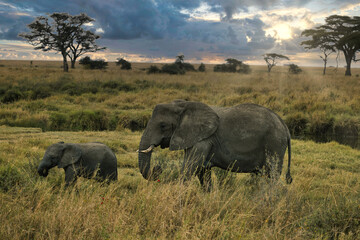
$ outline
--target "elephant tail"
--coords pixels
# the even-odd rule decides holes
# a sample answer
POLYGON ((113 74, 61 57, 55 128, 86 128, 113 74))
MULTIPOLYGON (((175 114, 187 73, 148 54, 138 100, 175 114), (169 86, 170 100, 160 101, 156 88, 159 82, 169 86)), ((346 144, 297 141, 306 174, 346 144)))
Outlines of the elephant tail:
POLYGON ((290 173, 291 161, 291 138, 289 134, 287 141, 288 147, 288 169, 286 175, 286 182, 287 184, 291 184, 293 180, 290 173))

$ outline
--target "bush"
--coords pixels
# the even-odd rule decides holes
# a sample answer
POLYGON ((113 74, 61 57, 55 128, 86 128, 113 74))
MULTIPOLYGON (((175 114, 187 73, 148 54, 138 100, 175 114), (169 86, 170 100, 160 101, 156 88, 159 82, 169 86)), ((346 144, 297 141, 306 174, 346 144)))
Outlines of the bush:
POLYGON ((100 110, 94 111, 88 110, 84 110, 82 111, 77 111, 70 114, 69 119, 69 127, 71 130, 75 130, 86 131, 84 130, 93 131, 98 131, 107 130, 109 121, 108 117, 106 113, 106 112, 100 110))
POLYGON ((121 80, 120 81, 110 80, 106 82, 102 85, 103 88, 116 89, 120 91, 126 91, 124 92, 134 91, 136 88, 131 84, 125 82, 121 80))
POLYGON ((161 72, 160 68, 156 67, 158 66, 152 65, 151 65, 149 69, 147 71, 148 74, 162 73, 161 72))
POLYGON ((55 131, 57 131, 66 130, 68 118, 66 114, 55 112, 50 115, 49 122, 50 120, 49 126, 50 130, 55 131))
POLYGON ((11 103, 19 100, 23 98, 24 96, 21 92, 20 90, 16 89, 10 89, 6 91, 1 100, 1 102, 6 103, 11 103))
POLYGON ((121 69, 127 70, 131 70, 132 69, 131 64, 131 63, 122 58, 118 58, 117 60, 118 60, 116 63, 117 66, 121 65, 121 69))
POLYGON ((215 65, 213 70, 215 71, 213 72, 236 72, 236 66, 231 65, 227 64, 218 64, 220 65, 215 65))
POLYGON ((25 109, 32 113, 35 113, 46 110, 49 111, 57 111, 60 109, 56 106, 51 104, 47 104, 45 103, 41 100, 36 100, 38 101, 30 101, 25 105, 24 105, 23 109, 25 109))
POLYGON ((199 72, 205 72, 206 70, 205 64, 201 63, 198 69, 199 72))
POLYGON ((289 72, 293 74, 300 74, 298 73, 302 72, 302 70, 298 65, 294 64, 290 64, 289 67, 289 72))
POLYGON ((79 64, 86 66, 85 67, 85 68, 94 69, 105 69, 108 65, 108 63, 104 61, 106 60, 101 59, 95 60, 91 60, 91 58, 87 56, 79 60, 79 64))
POLYGON ((235 59, 229 58, 231 59, 226 59, 227 63, 225 64, 214 65, 214 72, 234 72, 243 73, 247 74, 251 72, 250 66, 246 64, 241 61, 235 59))
POLYGON ((72 82, 68 82, 63 85, 60 89, 61 92, 69 94, 71 96, 78 96, 82 94, 82 89, 79 83, 77 83, 74 81, 72 82))
POLYGON ((79 64, 84 65, 89 65, 91 62, 92 61, 90 57, 88 56, 85 57, 79 60, 79 64))
POLYGON ((238 73, 242 73, 247 74, 251 73, 251 69, 249 65, 242 63, 244 64, 240 65, 238 70, 237 71, 238 73))
POLYGON ((189 63, 175 63, 178 64, 180 68, 186 71, 196 71, 195 67, 191 64, 189 63))
POLYGON ((135 81, 136 87, 137 88, 142 90, 150 88, 156 85, 155 82, 146 80, 137 80, 135 81))
POLYGON ((39 99, 43 99, 51 96, 52 94, 52 88, 51 90, 50 86, 42 85, 37 85, 35 86, 34 86, 29 95, 30 99, 34 100, 39 99))
POLYGON ((118 117, 118 127, 123 128, 127 128, 131 130, 132 131, 144 130, 148 122, 151 117, 151 114, 149 113, 137 113, 133 114, 123 113, 125 114, 120 114, 118 117))
POLYGON ((309 120, 301 113, 297 112, 297 113, 290 115, 286 117, 285 122, 291 134, 296 136, 303 135, 306 131, 309 120))
POLYGON ((310 128, 309 130, 310 134, 321 136, 332 134, 333 132, 334 118, 330 116, 324 112, 315 112, 311 115, 310 124, 310 128))
POLYGON ((163 73, 174 74, 172 75, 179 74, 185 74, 185 70, 181 68, 180 68, 179 64, 174 63, 172 64, 166 64, 162 67, 162 71, 163 73))
POLYGON ((23 118, 12 121, 8 121, 7 123, 9 126, 26 127, 36 128, 40 128, 44 131, 46 131, 48 128, 48 116, 44 114, 34 114, 23 118))

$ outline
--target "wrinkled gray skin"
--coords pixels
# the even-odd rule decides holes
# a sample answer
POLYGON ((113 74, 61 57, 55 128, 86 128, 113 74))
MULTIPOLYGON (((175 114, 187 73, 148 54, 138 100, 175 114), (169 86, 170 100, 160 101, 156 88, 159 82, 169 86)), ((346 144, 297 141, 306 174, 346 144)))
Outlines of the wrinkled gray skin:
POLYGON ((42 160, 39 165, 38 170, 39 175, 46 177, 48 174, 48 170, 58 165, 58 168, 63 168, 65 172, 65 178, 66 186, 76 181, 77 177, 81 176, 87 178, 95 177, 99 180, 117 180, 117 160, 115 155, 109 147, 101 143, 87 143, 79 144, 59 142, 48 147, 42 160))
POLYGON ((145 179, 156 180, 161 171, 161 166, 156 166, 150 171, 150 160, 153 147, 159 146, 173 150, 185 150, 185 155, 182 170, 184 180, 189 179, 193 174, 197 175, 201 183, 208 189, 211 185, 211 167, 217 167, 235 172, 248 173, 257 173, 264 168, 266 175, 279 177, 281 173, 284 155, 288 147, 288 170, 286 176, 286 182, 291 184, 292 180, 290 173, 291 151, 290 136, 288 128, 279 116, 269 109, 255 104, 243 104, 228 108, 211 107, 199 102, 189 102, 181 100, 176 100, 168 104, 158 104, 155 108, 140 141, 138 158, 140 171, 145 179))

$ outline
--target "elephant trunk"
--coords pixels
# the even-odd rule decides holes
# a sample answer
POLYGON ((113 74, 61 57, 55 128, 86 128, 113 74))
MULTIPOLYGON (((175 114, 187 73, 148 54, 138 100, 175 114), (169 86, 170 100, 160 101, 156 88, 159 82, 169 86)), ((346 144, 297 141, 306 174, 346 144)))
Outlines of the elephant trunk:
POLYGON ((38 174, 41 176, 46 177, 48 174, 49 168, 46 166, 45 165, 43 162, 41 162, 38 168, 38 174))
POLYGON ((143 177, 148 180, 156 180, 160 174, 161 174, 162 170, 160 166, 155 166, 151 172, 150 167, 150 162, 151 158, 152 150, 154 147, 154 145, 150 145, 150 141, 148 139, 144 134, 140 142, 139 149, 138 153, 139 169, 143 177))

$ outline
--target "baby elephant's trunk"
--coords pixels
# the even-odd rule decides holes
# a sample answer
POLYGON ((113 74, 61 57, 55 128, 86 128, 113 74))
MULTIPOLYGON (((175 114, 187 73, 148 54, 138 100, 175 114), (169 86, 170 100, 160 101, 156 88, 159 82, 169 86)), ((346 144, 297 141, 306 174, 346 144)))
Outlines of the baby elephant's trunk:
POLYGON ((38 168, 38 174, 41 176, 46 177, 48 174, 49 169, 44 166, 44 165, 40 163, 39 167, 38 168))

